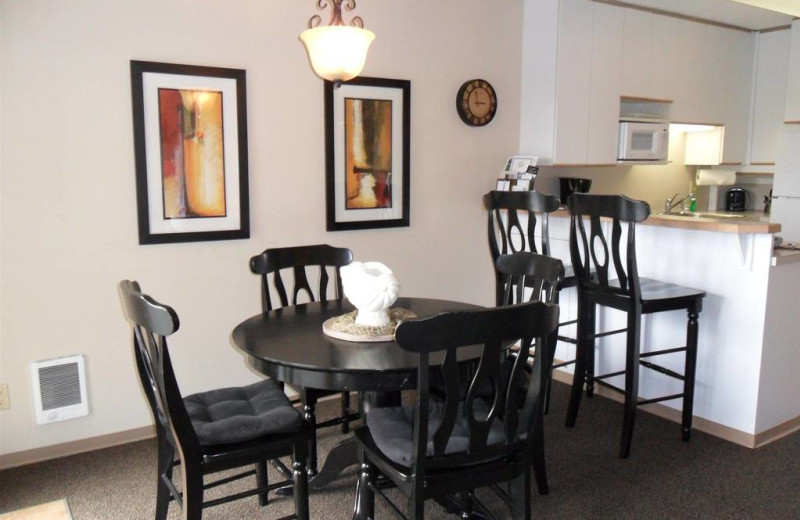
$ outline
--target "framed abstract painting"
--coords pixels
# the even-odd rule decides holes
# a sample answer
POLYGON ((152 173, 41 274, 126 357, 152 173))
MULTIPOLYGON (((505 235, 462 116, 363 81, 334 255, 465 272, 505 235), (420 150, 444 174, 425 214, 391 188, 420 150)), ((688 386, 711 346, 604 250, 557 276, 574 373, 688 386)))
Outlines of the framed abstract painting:
POLYGON ((139 239, 139 244, 152 244, 249 238, 248 163, 246 105, 246 74, 245 70, 139 61, 131 61, 131 70, 139 239))
POLYGON ((327 80, 324 87, 326 122, 326 209, 327 231, 352 230, 409 226, 410 190, 410 150, 409 146, 410 122, 410 81, 362 77, 358 77, 337 86, 327 80))

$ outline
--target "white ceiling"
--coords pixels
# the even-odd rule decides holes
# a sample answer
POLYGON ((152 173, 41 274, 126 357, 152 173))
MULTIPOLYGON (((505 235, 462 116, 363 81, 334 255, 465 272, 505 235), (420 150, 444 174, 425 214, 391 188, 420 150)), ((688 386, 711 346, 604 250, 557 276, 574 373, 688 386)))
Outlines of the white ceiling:
POLYGON ((754 30, 759 30, 789 25, 800 10, 800 0, 619 0, 625 3, 717 22, 754 30), (769 5, 771 9, 781 10, 780 12, 747 5, 741 2, 769 5))

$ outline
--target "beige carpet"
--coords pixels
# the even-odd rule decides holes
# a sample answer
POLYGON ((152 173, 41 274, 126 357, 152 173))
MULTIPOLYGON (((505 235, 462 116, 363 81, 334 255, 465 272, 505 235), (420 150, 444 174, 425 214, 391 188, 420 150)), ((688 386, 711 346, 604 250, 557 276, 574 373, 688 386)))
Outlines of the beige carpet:
POLYGON ((72 520, 68 504, 65 499, 59 500, 15 511, 8 513, 0 514, 0 520, 72 520))
MULTIPOLYGON (((549 415, 544 418, 550 495, 540 496, 534 490, 531 505, 534 520, 704 520, 708 519, 757 520, 800 520, 800 431, 754 451, 695 431, 689 444, 680 441, 680 426, 646 413, 638 413, 632 457, 625 460, 617 458, 623 410, 620 404, 605 398, 585 399, 575 428, 563 427, 570 388, 556 381, 549 415)), ((155 511, 157 448, 153 439, 0 471, 0 511, 7 512, 65 497, 75 520, 153 520, 155 511)), ((322 490, 311 494, 309 504, 313 520, 351 520, 357 473, 355 465, 322 490)), ((293 513, 292 498, 270 495, 270 505, 261 509, 255 496, 204 510, 203 520, 272 520, 293 513)), ((319 430, 320 459, 344 437, 335 427, 319 430)), ((484 488, 477 492, 499 519, 508 519, 508 511, 484 488)), ((428 501, 425 520, 458 520, 433 502, 428 501)), ((320 403, 318 419, 326 420, 338 412, 338 400, 320 403)), ((213 493, 243 491, 253 479, 218 487, 213 493)), ((376 519, 383 520, 396 518, 380 499, 376 504, 376 519)), ((172 503, 168 519, 181 520, 181 510, 172 503)), ((398 490, 387 491, 403 506, 406 502, 398 490)), ((278 478, 273 470, 269 478, 278 478)))

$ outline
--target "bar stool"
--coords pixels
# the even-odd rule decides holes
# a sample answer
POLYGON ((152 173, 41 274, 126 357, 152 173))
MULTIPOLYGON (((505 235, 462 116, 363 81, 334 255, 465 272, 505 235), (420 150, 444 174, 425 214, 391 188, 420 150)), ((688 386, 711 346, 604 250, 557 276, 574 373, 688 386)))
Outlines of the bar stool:
POLYGON ((578 312, 577 357, 566 423, 567 428, 575 425, 584 384, 588 397, 592 397, 594 383, 624 394, 624 414, 620 450, 620 458, 629 457, 637 406, 682 398, 682 437, 685 442, 690 439, 697 354, 698 318, 706 291, 638 277, 635 237, 635 225, 649 217, 650 209, 648 203, 619 196, 572 194, 567 204, 571 215, 570 234, 570 253, 578 284, 578 312), (682 309, 687 311, 686 346, 655 351, 640 352, 641 315, 682 309), (595 338, 626 332, 625 370, 595 376, 595 338), (683 382, 683 392, 649 399, 638 399, 639 366, 650 369, 683 382), (627 314, 627 328, 596 334, 596 309, 598 305, 620 310, 627 314), (680 374, 653 362, 650 357, 685 352, 684 374, 680 374), (611 385, 605 379, 625 374, 625 389, 611 385), (627 223, 624 264, 621 251, 623 232, 621 223, 627 223), (612 220, 605 230, 601 218, 612 220), (584 221, 587 217, 591 226, 588 235, 584 221), (614 271, 609 273, 611 259, 614 271), (595 271, 590 278, 590 269, 595 271))
MULTIPOLYGON (((510 253, 527 252, 551 256, 549 233, 549 214, 559 209, 560 201, 557 197, 534 191, 520 191, 514 192, 492 191, 484 195, 483 202, 488 212, 488 238, 492 260, 495 265, 499 257, 510 253)), ((553 370, 576 363, 574 359, 554 363, 556 343, 553 343, 545 366, 548 373, 544 411, 548 413, 553 370)), ((565 273, 558 286, 554 303, 558 303, 560 290, 577 286, 577 281, 572 266, 564 265, 565 273)), ((496 305, 502 305, 505 291, 503 275, 495 268, 496 282, 496 305)), ((576 338, 563 335, 559 332, 557 340, 576 345, 576 338)), ((577 323, 576 318, 559 323, 559 329, 577 323)))

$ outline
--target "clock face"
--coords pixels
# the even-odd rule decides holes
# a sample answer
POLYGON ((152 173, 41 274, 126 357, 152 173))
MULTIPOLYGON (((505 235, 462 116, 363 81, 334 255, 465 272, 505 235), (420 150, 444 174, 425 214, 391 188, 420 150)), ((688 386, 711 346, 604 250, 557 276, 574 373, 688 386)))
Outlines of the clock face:
POLYGON ((457 111, 463 122, 471 126, 483 126, 492 121, 497 109, 497 97, 493 87, 487 81, 480 79, 475 79, 466 82, 462 85, 458 92, 456 100, 456 105, 457 111))

